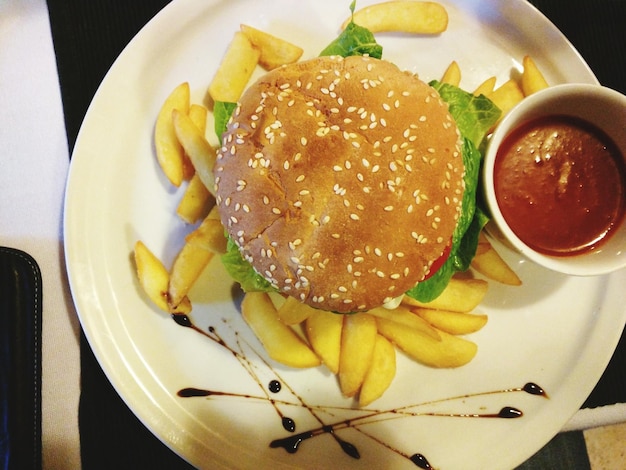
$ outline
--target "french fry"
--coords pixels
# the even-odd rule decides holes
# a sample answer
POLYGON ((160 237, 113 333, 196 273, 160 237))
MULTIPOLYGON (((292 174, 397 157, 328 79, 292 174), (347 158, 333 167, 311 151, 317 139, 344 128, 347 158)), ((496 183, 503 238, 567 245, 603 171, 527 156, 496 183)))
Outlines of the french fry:
POLYGON ((442 83, 453 85, 458 87, 460 83, 461 77, 461 71, 459 66, 456 61, 452 61, 443 74, 441 80, 442 83))
POLYGON ((209 144, 204 135, 198 129, 188 116, 180 112, 175 109, 172 113, 172 120, 176 135, 183 148, 193 164, 197 175, 210 193, 214 194, 215 179, 213 169, 216 157, 215 149, 209 144))
POLYGON ((171 310, 176 309, 179 304, 187 295, 189 291, 203 272, 209 262, 213 258, 214 253, 205 249, 200 244, 186 242, 176 257, 170 272, 170 276, 167 290, 168 294, 168 303, 171 310))
POLYGON ((194 174, 189 183, 176 209, 177 215, 185 222, 189 224, 194 224, 199 220, 206 216, 215 203, 215 199, 211 193, 206 187, 197 174, 194 174))
POLYGON ((189 109, 190 93, 189 84, 185 82, 176 87, 165 100, 158 114, 155 126, 154 135, 154 140, 157 158, 162 170, 170 182, 177 187, 182 183, 184 171, 183 169, 184 153, 183 149, 177 137, 173 126, 172 117, 172 113, 175 109, 184 114, 188 113, 189 109))
POLYGON ((254 71, 259 59, 260 55, 259 49, 253 46, 247 35, 237 30, 223 58, 209 87, 208 91, 211 98, 215 101, 234 103, 238 101, 249 81, 251 76, 254 71))
POLYGON ((503 116, 518 103, 524 99, 524 95, 518 83, 514 80, 510 79, 503 84, 488 95, 488 98, 492 100, 501 111, 503 116))
POLYGON ((168 303, 168 294, 169 274, 166 268, 163 264, 146 246, 142 241, 136 241, 134 249, 134 258, 136 266, 138 279, 143 289, 153 303, 160 309, 169 313, 189 313, 191 310, 191 305, 187 296, 179 303, 176 309, 171 310, 168 303))
POLYGON ((549 86, 544 76, 530 55, 525 55, 522 62, 523 68, 521 79, 521 87, 524 95, 528 96, 536 92, 549 86))
POLYGON ((213 218, 209 214, 203 221, 194 231, 187 235, 186 239, 186 243, 195 245, 204 250, 220 255, 226 252, 227 239, 224 234, 224 230, 220 220, 213 218))
POLYGON ((274 291, 269 291, 271 292, 267 292, 267 294, 275 308, 277 310, 284 304, 286 300, 286 296, 278 292, 274 291))
POLYGON ((440 340, 440 336, 436 329, 431 326, 421 317, 415 314, 404 305, 401 305, 392 310, 382 307, 375 308, 368 311, 369 314, 375 317, 392 320, 405 326, 419 330, 436 340, 440 340))
POLYGON ((293 297, 287 297, 284 303, 278 310, 278 315, 281 320, 284 323, 288 325, 295 325, 304 321, 316 311, 314 308, 301 302, 297 299, 293 297))
POLYGON ((357 24, 366 28, 374 33, 381 32, 400 32, 416 34, 439 34, 447 30, 448 20, 448 13, 444 6, 436 2, 424 1, 414 1, 399 0, 384 2, 365 7, 354 12, 354 14, 343 23, 342 30, 348 25, 351 19, 357 24))
POLYGON ((481 279, 464 279, 452 278, 440 296, 428 303, 420 302, 406 295, 403 299, 403 303, 410 306, 414 306, 467 313, 475 309, 480 303, 486 294, 488 289, 488 282, 481 279))
POLYGON ((495 76, 491 76, 480 84, 474 91, 473 94, 476 96, 484 95, 487 96, 493 92, 497 80, 495 76))
POLYGON ((285 365, 297 368, 314 367, 320 365, 320 359, 306 343, 291 328, 280 321, 274 305, 265 292, 247 292, 243 299, 241 307, 243 317, 262 344, 269 356, 274 360, 285 365))
MULTIPOLYGON (((206 126, 208 110, 203 106, 192 102, 189 107, 188 115, 191 120, 196 126, 203 136, 206 131, 206 126)), ((183 180, 189 180, 193 177, 195 170, 192 163, 187 154, 185 153, 183 163, 183 180)))
POLYGON ((396 354, 394 346, 383 335, 377 334, 370 367, 365 376, 359 394, 359 404, 362 408, 381 397, 391 384, 396 373, 396 354))
POLYGON ((488 316, 484 314, 468 313, 455 312, 440 310, 420 308, 416 308, 414 311, 416 315, 422 318, 431 325, 437 329, 453 335, 466 335, 480 330, 488 322, 488 316))
POLYGON ((253 45, 259 49, 260 53, 258 61, 260 66, 267 70, 271 70, 282 65, 293 63, 300 59, 304 50, 300 47, 287 41, 247 25, 241 24, 240 29, 246 35, 253 45))
POLYGON ((341 348, 339 360, 339 371, 338 375, 340 387, 343 394, 348 397, 354 396, 359 390, 367 372, 370 367, 377 335, 376 320, 371 316, 365 313, 350 314, 344 315, 341 342, 341 348))
POLYGON ((488 278, 506 285, 514 286, 518 286, 522 284, 521 280, 515 272, 501 257, 491 244, 483 232, 480 233, 477 252, 471 263, 472 268, 479 272, 488 278))
POLYGON ((477 345, 471 341, 440 331, 441 341, 436 341, 415 329, 411 329, 393 321, 380 318, 376 318, 378 332, 402 350, 412 358, 425 365, 438 368, 449 368, 462 366, 473 359, 477 351, 477 345))
POLYGON ((341 347, 341 342, 343 323, 343 315, 318 310, 305 320, 305 329, 309 342, 314 350, 328 368, 333 374, 337 374, 339 370, 339 362, 341 347))

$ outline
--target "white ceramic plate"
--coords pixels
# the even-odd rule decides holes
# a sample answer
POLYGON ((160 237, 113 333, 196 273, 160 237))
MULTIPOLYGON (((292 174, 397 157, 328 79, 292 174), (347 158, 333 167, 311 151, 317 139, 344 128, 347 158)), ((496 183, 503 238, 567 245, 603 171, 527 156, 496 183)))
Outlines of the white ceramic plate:
MULTIPOLYGON (((340 394, 336 379, 323 368, 293 371, 267 361, 261 347, 242 321, 232 297, 231 283, 215 262, 191 295, 194 302, 193 321, 201 330, 213 326, 226 343, 248 359, 244 360, 208 337, 178 325, 151 305, 136 282, 131 255, 134 243, 140 239, 169 265, 188 230, 173 214, 183 190, 172 190, 156 163, 152 141, 154 121, 162 101, 177 83, 190 81, 193 101, 202 103, 207 86, 230 39, 242 22, 273 32, 305 47, 305 57, 313 57, 338 34, 338 27, 348 14, 348 2, 309 0, 235 1, 179 0, 168 6, 137 35, 112 67, 92 102, 75 147, 66 196, 65 247, 72 292, 85 333, 107 376, 133 411, 162 441, 194 465, 206 468, 416 468, 408 457, 420 453, 436 468, 509 468, 524 461, 555 435, 586 399, 610 359, 626 317, 623 289, 626 271, 602 278, 572 278, 546 272, 503 248, 503 252, 525 282, 521 289, 493 285, 481 309, 490 315, 487 327, 471 337, 480 345, 477 357, 467 366, 453 370, 432 370, 400 356, 397 377, 385 395, 371 406, 380 413, 367 420, 340 394), (283 428, 278 410, 295 421, 297 433, 350 420, 350 426, 336 425, 333 430, 302 441, 296 453, 270 447, 270 441, 292 435, 283 428), (432 413, 491 414, 511 405, 525 413, 518 419, 441 417, 432 413), (468 397, 477 393, 522 388, 529 381, 542 386, 550 398, 514 391, 468 397), (176 393, 187 386, 227 393, 206 398, 181 398, 176 393), (348 441, 360 452, 359 460, 348 455, 339 444, 348 441), (269 393, 267 383, 277 379, 283 386, 280 393, 269 393), (422 403, 408 414, 383 412, 422 403)), ((438 78, 452 59, 457 60, 463 72, 462 87, 470 90, 492 74, 501 82, 519 71, 523 54, 531 54, 552 83, 597 81, 587 66, 556 28, 523 0, 445 0, 450 16, 449 30, 438 37, 379 36, 387 58, 427 79, 438 78)))

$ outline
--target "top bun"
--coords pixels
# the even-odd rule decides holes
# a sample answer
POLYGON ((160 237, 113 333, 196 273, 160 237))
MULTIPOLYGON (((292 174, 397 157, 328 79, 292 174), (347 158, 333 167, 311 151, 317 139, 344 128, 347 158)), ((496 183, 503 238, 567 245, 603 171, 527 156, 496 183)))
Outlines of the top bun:
POLYGON ((441 257, 451 238, 460 213, 464 186, 459 132, 445 104, 433 88, 388 61, 356 56, 352 57, 322 57, 278 68, 264 75, 245 92, 227 127, 215 167, 217 202, 223 224, 247 261, 277 289, 316 308, 343 313, 367 310, 383 304, 409 290, 428 275, 433 262, 441 257))

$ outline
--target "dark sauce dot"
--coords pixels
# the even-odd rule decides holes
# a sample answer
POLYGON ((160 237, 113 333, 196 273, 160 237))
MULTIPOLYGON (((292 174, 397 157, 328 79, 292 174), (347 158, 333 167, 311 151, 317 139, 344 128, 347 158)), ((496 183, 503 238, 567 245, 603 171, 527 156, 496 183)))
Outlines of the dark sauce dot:
POLYGON ((546 396, 547 398, 547 395, 543 389, 538 385, 534 383, 530 382, 523 387, 523 390, 528 393, 533 395, 546 396))
POLYGON ((294 432, 296 427, 295 422, 292 418, 286 417, 282 417, 282 425, 285 430, 289 432, 294 432))
POLYGON ((432 467, 424 455, 417 453, 408 458, 411 460, 412 464, 413 463, 418 467, 425 470, 429 470, 433 468, 432 467))
POLYGON ((340 446, 345 453, 349 456, 355 459, 359 459, 360 458, 360 454, 356 446, 348 442, 341 439, 337 438, 338 441, 340 446))
POLYGON ((498 417, 503 418, 518 418, 522 416, 523 412, 519 409, 507 406, 502 408, 498 414, 498 417))
POLYGON ((178 391, 177 395, 180 397, 188 398, 193 397, 202 397, 209 396, 212 394, 210 391, 201 389, 193 388, 189 387, 191 388, 185 388, 178 391))
POLYGON ((279 439, 275 440, 270 443, 270 448, 276 448, 280 447, 284 449, 289 453, 293 454, 293 453, 297 452, 299 445, 305 440, 312 437, 313 433, 309 431, 287 438, 279 439))
POLYGON ((185 327, 193 327, 193 325, 189 317, 185 314, 172 314, 171 316, 174 321, 179 325, 185 327))
POLYGON ((269 391, 273 393, 277 393, 281 391, 282 387, 282 385, 280 381, 276 380, 271 380, 269 383, 268 387, 269 391))

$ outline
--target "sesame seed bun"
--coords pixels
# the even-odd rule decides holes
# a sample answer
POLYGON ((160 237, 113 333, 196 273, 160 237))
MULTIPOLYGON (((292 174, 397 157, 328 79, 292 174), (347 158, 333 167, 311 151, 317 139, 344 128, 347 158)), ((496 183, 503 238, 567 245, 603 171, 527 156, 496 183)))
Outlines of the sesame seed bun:
POLYGON ((433 88, 389 62, 361 56, 355 57, 322 57, 285 66, 265 74, 244 93, 225 134, 215 167, 217 201, 223 224, 247 261, 276 288, 316 308, 338 312, 352 312, 372 309, 404 293, 427 275, 433 262, 440 257, 449 243, 460 213, 464 184, 459 132, 444 103, 433 88))

